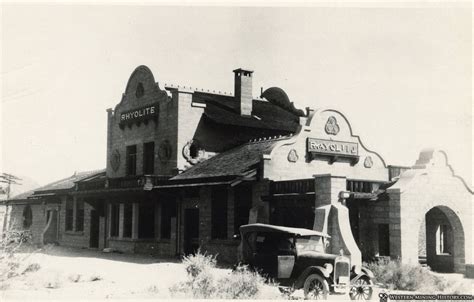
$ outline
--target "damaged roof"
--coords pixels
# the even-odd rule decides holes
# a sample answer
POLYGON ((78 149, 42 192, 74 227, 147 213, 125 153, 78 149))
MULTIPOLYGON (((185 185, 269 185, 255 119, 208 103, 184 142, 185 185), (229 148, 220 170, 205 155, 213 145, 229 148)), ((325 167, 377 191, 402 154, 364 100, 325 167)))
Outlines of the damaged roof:
POLYGON ((295 133, 299 126, 299 116, 294 113, 273 104, 267 101, 263 100, 254 99, 252 107, 252 116, 242 116, 239 111, 239 103, 234 97, 197 92, 195 97, 197 101, 201 101, 206 103, 206 107, 204 111, 204 115, 219 124, 230 125, 244 127, 284 131, 288 133, 295 133))
POLYGON ((288 137, 281 138, 264 140, 255 142, 250 142, 239 146, 217 155, 195 165, 184 172, 172 178, 171 181, 182 180, 186 180, 202 178, 222 177, 229 176, 240 176, 252 169, 260 162, 262 155, 271 151, 276 143, 284 139, 288 139, 288 137))

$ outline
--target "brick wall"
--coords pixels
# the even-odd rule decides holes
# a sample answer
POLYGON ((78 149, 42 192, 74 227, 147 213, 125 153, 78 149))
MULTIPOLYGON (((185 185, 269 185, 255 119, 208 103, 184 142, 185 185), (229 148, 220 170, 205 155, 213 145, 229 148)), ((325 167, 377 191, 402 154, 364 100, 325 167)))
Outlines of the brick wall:
MULTIPOLYGON (((361 204, 359 214, 360 215, 359 222, 359 232, 360 240, 359 247, 361 250, 364 260, 369 260, 376 256, 380 255, 379 248, 379 242, 378 225, 383 224, 390 224, 390 203, 388 199, 384 199, 374 202, 369 202, 365 204, 361 204)), ((393 234, 393 228, 390 232, 390 225, 389 226, 389 234, 393 234)))
MULTIPOLYGON (((60 215, 59 224, 60 232, 61 236, 59 242, 60 245, 75 247, 88 248, 90 241, 90 213, 93 208, 86 202, 84 202, 84 226, 83 231, 76 231, 76 214, 75 216, 76 211, 74 209, 73 222, 73 231, 66 231, 66 195, 61 200, 60 215)), ((77 201, 77 197, 73 197, 73 201, 77 201)))
POLYGON ((115 107, 114 111, 108 113, 107 177, 122 177, 126 175, 126 146, 133 145, 137 145, 136 175, 143 175, 143 144, 146 142, 155 142, 155 166, 154 168, 155 174, 168 175, 176 173, 176 168, 177 152, 176 147, 177 125, 177 99, 171 99, 164 90, 160 90, 159 86, 155 81, 152 73, 147 67, 139 66, 132 74, 127 85, 125 92, 120 103, 115 107), (120 120, 120 113, 150 105, 158 102, 159 111, 157 121, 153 120, 121 128, 119 124, 120 120), (167 140, 171 148, 171 157, 167 159, 159 157, 159 148, 167 140), (120 164, 117 171, 112 170, 111 161, 112 153, 117 151, 120 153, 120 164), (135 91, 138 83, 143 83, 145 94, 141 97, 137 98, 135 91))

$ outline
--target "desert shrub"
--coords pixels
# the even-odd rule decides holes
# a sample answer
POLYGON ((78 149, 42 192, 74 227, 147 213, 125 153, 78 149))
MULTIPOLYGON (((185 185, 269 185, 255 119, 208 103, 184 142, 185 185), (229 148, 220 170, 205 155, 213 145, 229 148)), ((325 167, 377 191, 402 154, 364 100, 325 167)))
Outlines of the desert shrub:
POLYGON ((369 263, 366 266, 375 274, 375 283, 380 283, 393 290, 406 290, 410 291, 437 292, 444 291, 451 286, 451 282, 440 276, 438 276, 432 273, 429 268, 416 264, 407 264, 392 260, 381 260, 369 263))
POLYGON ((155 285, 150 285, 152 286, 148 286, 146 289, 147 292, 155 294, 161 293, 160 292, 159 288, 155 285))
POLYGON ((100 275, 96 274, 94 274, 90 276, 89 281, 93 282, 102 280, 103 279, 100 275))
POLYGON ((26 267, 22 273, 23 274, 39 271, 41 267, 40 264, 36 263, 32 263, 30 264, 26 267))
POLYGON ((251 271, 250 272, 246 266, 238 266, 231 274, 222 278, 218 280, 217 284, 219 298, 228 299, 248 299, 256 296, 264 285, 266 280, 256 272, 251 271))
POLYGON ((187 273, 190 277, 195 278, 201 274, 211 269, 215 268, 217 263, 216 256, 210 255, 202 253, 199 249, 196 254, 187 256, 183 258, 183 263, 185 267, 187 273))
POLYGON ((216 280, 211 270, 216 267, 216 257, 205 253, 201 253, 199 249, 198 252, 194 255, 187 256, 183 258, 183 263, 188 276, 187 280, 176 285, 170 288, 171 293, 175 294, 179 293, 196 298, 208 298, 214 296, 216 290, 215 286, 216 280))
MULTIPOLYGON (((26 260, 30 255, 30 253, 26 253, 22 254, 18 253, 18 252, 22 246, 31 239, 31 233, 27 231, 21 231, 9 229, 5 231, 2 235, 0 239, 0 283, 4 282, 9 279, 19 275, 23 272, 28 269, 26 260)), ((30 269, 34 269, 32 266, 30 269)))
POLYGON ((172 295, 182 295, 197 299, 215 298, 226 299, 248 299, 255 298, 265 284, 265 279, 257 273, 249 271, 247 267, 243 266, 239 266, 229 274, 224 276, 219 276, 216 270, 216 257, 211 255, 204 254, 199 251, 194 255, 188 256, 183 259, 183 263, 187 274, 187 280, 174 285, 169 289, 172 295))

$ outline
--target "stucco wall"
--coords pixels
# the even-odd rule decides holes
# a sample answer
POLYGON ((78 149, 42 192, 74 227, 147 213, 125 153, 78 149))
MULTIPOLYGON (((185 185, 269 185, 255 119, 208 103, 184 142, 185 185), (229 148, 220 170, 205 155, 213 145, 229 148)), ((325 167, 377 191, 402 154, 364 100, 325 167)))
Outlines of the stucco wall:
POLYGON ((435 207, 439 209, 446 215, 454 230, 454 271, 463 273, 466 264, 472 264, 472 239, 473 233, 472 216, 473 194, 462 179, 456 176, 448 164, 446 155, 443 151, 425 150, 420 154, 420 158, 412 170, 404 172, 397 183, 388 190, 390 201, 394 207, 393 213, 400 219, 392 221, 393 226, 401 231, 392 240, 397 255, 405 262, 417 263, 418 259, 419 230, 427 212, 435 207), (399 214, 395 211, 399 207, 399 214))
POLYGON ((307 119, 302 118, 303 125, 300 132, 290 139, 279 142, 270 154, 264 159, 264 177, 273 180, 286 180, 307 178, 311 178, 316 174, 328 174, 340 176, 344 176, 348 179, 355 179, 375 181, 388 181, 388 170, 382 158, 376 153, 368 150, 362 143, 358 136, 355 136, 348 121, 344 115, 337 111, 328 109, 315 111, 313 116, 307 119), (311 160, 307 151, 307 138, 314 138, 332 141, 350 142, 358 145, 359 162, 352 166, 349 161, 342 157, 332 164, 325 158, 321 157, 317 157, 311 160), (330 116, 336 120, 339 131, 335 134, 330 134, 325 131, 330 116), (295 150, 298 158, 295 162, 289 161, 289 154, 290 150, 295 150), (365 164, 368 157, 370 157, 371 165, 365 164))

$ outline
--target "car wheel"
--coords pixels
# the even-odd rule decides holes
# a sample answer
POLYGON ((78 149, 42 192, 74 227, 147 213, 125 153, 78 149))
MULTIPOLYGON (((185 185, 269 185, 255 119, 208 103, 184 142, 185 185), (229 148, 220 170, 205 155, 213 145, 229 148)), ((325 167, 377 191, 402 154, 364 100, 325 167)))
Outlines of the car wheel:
POLYGON ((304 283, 304 295, 305 299, 307 299, 326 300, 329 290, 328 282, 322 277, 320 275, 316 274, 310 274, 306 279, 304 283))
POLYGON ((372 287, 373 283, 370 279, 365 277, 361 277, 353 283, 350 289, 349 294, 350 298, 353 300, 370 300, 372 296, 373 291, 372 287))

